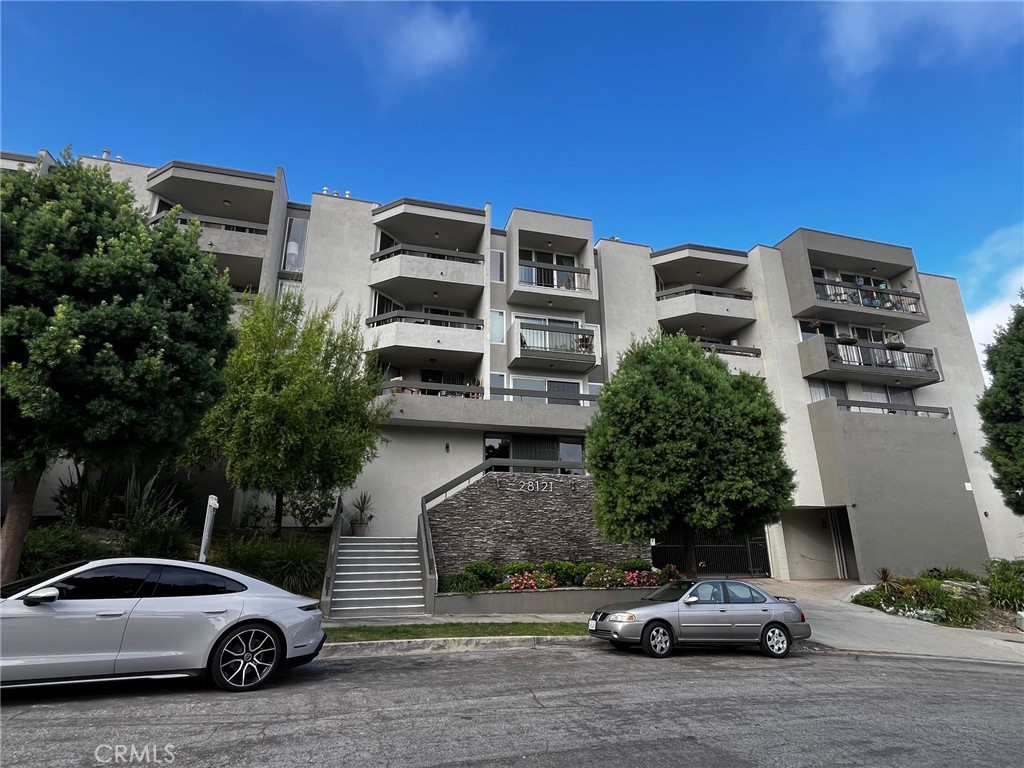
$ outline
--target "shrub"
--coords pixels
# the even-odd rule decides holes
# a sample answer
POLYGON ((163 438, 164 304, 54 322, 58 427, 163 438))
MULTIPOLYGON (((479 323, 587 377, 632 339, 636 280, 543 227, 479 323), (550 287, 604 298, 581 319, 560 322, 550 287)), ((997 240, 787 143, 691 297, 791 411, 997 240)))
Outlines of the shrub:
MULTIPOLYGON (((111 523, 117 528, 130 533, 142 527, 150 526, 157 517, 179 518, 179 522, 183 521, 185 501, 178 495, 177 484, 157 471, 143 483, 133 466, 127 479, 123 495, 120 499, 120 510, 111 517, 111 523)), ((171 523, 164 526, 169 530, 174 527, 171 523)))
POLYGON ((986 562, 985 567, 988 577, 988 584, 990 591, 990 601, 992 605, 1000 608, 1012 610, 1024 610, 1024 558, 1018 558, 1013 560, 993 559, 986 562))
POLYGON ((528 590, 549 589, 555 587, 555 580, 548 574, 542 571, 525 571, 521 573, 511 575, 506 578, 509 590, 528 590))
POLYGON ((853 597, 851 602, 856 604, 873 608, 881 608, 881 602, 885 594, 878 586, 873 588, 860 592, 853 597))
POLYGON ((266 526, 269 521, 273 519, 274 515, 274 510, 272 506, 268 504, 260 504, 253 500, 243 512, 241 518, 240 527, 245 528, 261 528, 266 526))
POLYGON ((331 514, 336 505, 336 493, 332 490, 310 490, 308 491, 299 491, 287 494, 284 499, 284 513, 291 516, 302 528, 306 532, 311 526, 320 524, 331 514))
POLYGON ((123 503, 120 495, 123 490, 123 476, 110 470, 104 470, 83 474, 78 466, 74 465, 66 480, 60 479, 57 491, 52 498, 64 519, 82 527, 98 527, 105 528, 110 526, 112 517, 123 503))
POLYGON ((605 566, 594 567, 584 580, 584 586, 594 588, 622 588, 628 586, 626 573, 620 570, 609 568, 605 566))
POLYGON ((123 546, 123 554, 138 557, 161 557, 185 559, 192 559, 195 553, 194 535, 185 524, 183 514, 163 514, 148 510, 143 510, 132 517, 123 546))
POLYGON ((268 571, 271 557, 272 542, 267 534, 259 533, 249 536, 239 533, 235 533, 226 538, 222 545, 214 553, 214 559, 219 565, 239 571, 258 578, 263 578, 268 571))
POLYGON ((525 573, 523 572, 538 570, 534 564, 527 561, 511 561, 503 566, 501 569, 501 573, 504 578, 514 575, 525 573))
POLYGON ((543 571, 551 575, 555 580, 557 586, 573 587, 582 585, 585 578, 594 565, 590 563, 583 563, 579 564, 568 561, 547 561, 542 566, 543 571))
POLYGON ((639 570, 637 571, 626 571, 625 574, 628 586, 633 587, 652 587, 658 585, 656 574, 649 570, 639 570))
POLYGON ((628 572, 631 571, 650 571, 652 567, 649 560, 642 558, 633 558, 624 560, 615 564, 615 569, 628 572))
POLYGON ((498 566, 494 563, 489 561, 472 561, 466 565, 464 572, 469 575, 474 577, 482 584, 481 589, 487 589, 498 583, 502 580, 498 566))
POLYGON ((440 575, 438 579, 438 592, 447 593, 461 593, 472 596, 485 588, 484 584, 475 576, 465 572, 440 575))
POLYGON ((297 533, 289 533, 271 544, 266 579, 285 590, 298 594, 319 595, 324 579, 326 560, 324 552, 315 539, 309 536, 297 533))
POLYGON ((663 585, 672 581, 676 581, 682 579, 683 575, 674 564, 668 564, 655 571, 658 585, 663 585))
POLYGON ((949 580, 974 583, 981 581, 978 575, 959 567, 951 567, 947 566, 946 568, 933 567, 925 570, 920 573, 920 577, 925 578, 941 580, 949 580))
POLYGON ((78 561, 96 558, 109 554, 101 544, 83 533, 75 524, 69 522, 30 529, 26 535, 18 578, 30 576, 45 570, 78 561))

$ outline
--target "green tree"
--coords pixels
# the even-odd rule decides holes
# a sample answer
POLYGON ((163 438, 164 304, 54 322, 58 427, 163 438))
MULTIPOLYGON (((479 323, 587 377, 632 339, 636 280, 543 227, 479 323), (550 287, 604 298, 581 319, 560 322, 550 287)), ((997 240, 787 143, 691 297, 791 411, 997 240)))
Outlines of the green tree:
POLYGON ((238 346, 231 354, 225 368, 227 391, 207 414, 189 453, 193 461, 225 460, 227 481, 244 490, 268 492, 275 494, 275 525, 280 531, 286 494, 330 491, 352 485, 363 466, 376 456, 380 429, 390 415, 391 401, 378 398, 384 378, 365 353, 357 315, 346 313, 335 327, 336 302, 321 310, 306 313, 302 294, 287 292, 276 299, 256 298, 240 321, 238 346))
POLYGON ((981 454, 992 464, 994 472, 993 480, 1007 505, 1014 514, 1024 516, 1024 288, 1019 293, 1022 303, 1013 306, 1009 323, 997 329, 993 342, 986 347, 986 367, 991 377, 991 384, 979 400, 978 406, 986 442, 981 454))
POLYGON ((696 576, 695 531, 746 533, 780 520, 782 512, 792 506, 793 473, 784 460, 782 426, 784 418, 762 380, 745 373, 733 376, 724 362, 684 337, 656 335, 634 342, 621 357, 618 369, 599 395, 599 410, 586 432, 586 463, 596 486, 595 517, 600 528, 611 540, 641 544, 654 537, 686 542, 686 575, 696 576))
POLYGON ((199 225, 179 229, 172 214, 150 230, 126 183, 113 183, 106 168, 89 168, 74 161, 69 147, 49 174, 20 170, 0 175, 0 295, 4 311, 0 325, 3 474, 13 481, 13 491, 2 533, 0 581, 15 578, 41 475, 58 456, 102 466, 126 460, 157 461, 178 453, 204 413, 222 392, 221 370, 234 339, 229 324, 232 302, 228 282, 218 274, 211 257, 198 250, 199 225))

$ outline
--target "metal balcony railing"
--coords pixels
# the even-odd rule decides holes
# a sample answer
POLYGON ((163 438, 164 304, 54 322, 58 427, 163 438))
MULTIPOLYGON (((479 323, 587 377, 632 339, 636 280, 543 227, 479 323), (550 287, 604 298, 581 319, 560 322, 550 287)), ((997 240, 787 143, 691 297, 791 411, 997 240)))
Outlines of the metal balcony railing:
POLYGON ((368 327, 376 327, 397 322, 421 324, 440 327, 448 327, 463 328, 473 330, 483 330, 484 320, 477 318, 473 318, 406 311, 402 310, 385 313, 367 318, 365 322, 368 327))
POLYGON ((520 285, 548 288, 572 292, 591 292, 591 270, 587 268, 554 265, 548 266, 526 261, 519 261, 519 281, 520 285))
POLYGON ((562 327, 523 322, 518 324, 520 337, 519 342, 520 354, 526 354, 528 350, 588 355, 595 355, 595 346, 594 331, 590 329, 562 327))
POLYGON ((826 355, 830 363, 854 366, 867 366, 892 369, 896 371, 919 373, 935 373, 933 350, 924 348, 911 348, 872 342, 860 341, 853 345, 840 343, 826 339, 825 344, 826 355))
POLYGON ((432 247, 402 244, 398 244, 370 255, 371 262, 378 262, 401 255, 408 255, 417 257, 457 262, 482 264, 484 259, 482 255, 470 252, 454 251, 432 247))
POLYGON ((760 348, 710 342, 698 341, 699 346, 704 349, 710 351, 714 351, 720 354, 760 358, 762 353, 760 348))
POLYGON ((657 291, 655 295, 658 302, 679 296, 696 294, 744 300, 752 300, 753 294, 749 291, 713 286, 694 284, 688 284, 657 291))
POLYGON ((839 399, 837 403, 839 410, 863 413, 869 413, 926 417, 949 418, 949 408, 888 402, 866 401, 858 401, 839 399))
POLYGON ((514 402, 520 402, 529 404, 546 405, 596 406, 599 396, 595 395, 547 389, 543 390, 538 390, 518 388, 491 388, 491 399, 508 399, 514 402))
POLYGON ((813 278, 817 300, 833 303, 849 304, 888 311, 915 314, 925 312, 920 294, 910 292, 904 289, 894 289, 866 286, 858 286, 857 284, 813 278))

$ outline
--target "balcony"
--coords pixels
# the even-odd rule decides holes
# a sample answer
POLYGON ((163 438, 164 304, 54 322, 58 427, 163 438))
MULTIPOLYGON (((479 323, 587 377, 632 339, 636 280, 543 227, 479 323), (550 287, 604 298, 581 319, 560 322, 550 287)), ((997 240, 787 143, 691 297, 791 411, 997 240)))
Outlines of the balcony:
POLYGON ((748 291, 705 285, 685 284, 656 292, 657 308, 657 318, 662 328, 669 333, 682 332, 691 337, 710 337, 726 339, 756 320, 756 314, 752 299, 753 294, 748 291))
POLYGON ((434 295, 434 302, 440 306, 467 307, 475 305, 488 281, 483 256, 477 253, 404 244, 399 244, 371 255, 369 285, 403 304, 425 303, 424 297, 434 295))
POLYGON ((453 317, 406 311, 396 311, 371 317, 366 320, 366 325, 373 330, 368 341, 369 346, 376 351, 381 360, 399 368, 406 367, 459 369, 475 368, 484 352, 485 340, 483 320, 475 318, 453 317))
POLYGON ((729 366, 733 374, 743 371, 755 376, 764 378, 764 366, 761 356, 761 349, 754 347, 745 347, 737 345, 698 341, 699 346, 708 351, 718 354, 729 366))
POLYGON ((865 413, 891 415, 913 416, 925 418, 936 418, 945 419, 949 418, 950 413, 948 408, 922 405, 885 402, 842 400, 836 400, 838 411, 857 413, 865 413))
POLYGON ((598 299, 596 284, 591 269, 584 267, 539 264, 535 262, 519 260, 518 281, 511 286, 508 301, 516 304, 574 310, 586 310, 598 299))
POLYGON ((242 220, 265 223, 269 221, 275 190, 275 176, 179 161, 172 161, 148 174, 147 179, 148 190, 175 204, 179 204, 188 211, 203 216, 221 216, 229 209, 232 216, 242 220))
POLYGON ((873 384, 918 387, 939 382, 941 377, 934 364, 934 349, 907 347, 860 341, 853 345, 840 343, 836 340, 822 335, 817 335, 798 344, 802 377, 807 378, 825 378, 844 381, 856 381, 873 384))
POLYGON ((564 371, 587 372, 599 364, 598 346, 593 329, 530 323, 517 320, 511 326, 507 338, 508 368, 553 368, 564 371))
POLYGON ((897 289, 863 286, 852 283, 814 278, 813 283, 815 298, 814 306, 798 313, 826 320, 876 326, 885 322, 887 329, 906 330, 929 322, 921 295, 902 289, 897 289))

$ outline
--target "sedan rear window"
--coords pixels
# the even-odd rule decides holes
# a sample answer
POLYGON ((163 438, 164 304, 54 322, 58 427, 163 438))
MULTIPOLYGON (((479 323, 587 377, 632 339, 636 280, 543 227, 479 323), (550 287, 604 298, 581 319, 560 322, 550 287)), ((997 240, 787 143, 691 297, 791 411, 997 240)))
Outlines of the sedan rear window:
POLYGON ((152 597, 174 597, 216 595, 245 591, 245 586, 229 578, 217 574, 190 568, 170 566, 164 566, 152 597))
POLYGON ((690 581, 668 583, 641 599, 650 601, 661 602, 673 602, 678 600, 693 586, 694 582, 690 581))

